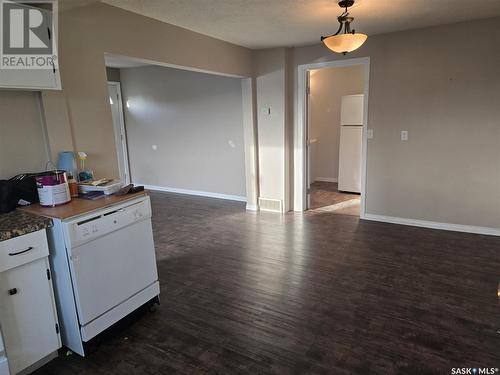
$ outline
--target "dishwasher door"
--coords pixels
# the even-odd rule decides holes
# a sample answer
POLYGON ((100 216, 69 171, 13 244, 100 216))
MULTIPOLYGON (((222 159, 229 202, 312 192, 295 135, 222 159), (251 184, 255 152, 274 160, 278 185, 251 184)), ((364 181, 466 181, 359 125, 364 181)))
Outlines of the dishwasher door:
MULTIPOLYGON (((70 265, 72 280, 79 320, 82 327, 157 281, 158 279, 151 223, 151 219, 147 218, 131 224, 70 249, 70 265)), ((111 215, 105 219, 112 219, 111 215)), ((94 223, 99 227, 99 222, 94 223)), ((117 211, 117 215, 123 214, 117 211)))

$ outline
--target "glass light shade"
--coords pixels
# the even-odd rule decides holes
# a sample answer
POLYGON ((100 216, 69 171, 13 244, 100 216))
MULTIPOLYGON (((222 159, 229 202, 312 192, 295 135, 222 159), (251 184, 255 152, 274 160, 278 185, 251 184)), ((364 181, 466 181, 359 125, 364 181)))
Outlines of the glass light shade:
POLYGON ((345 53, 353 51, 359 48, 367 39, 367 35, 358 33, 353 34, 351 33, 347 33, 326 37, 328 38, 323 39, 323 43, 331 50, 338 53, 345 53))

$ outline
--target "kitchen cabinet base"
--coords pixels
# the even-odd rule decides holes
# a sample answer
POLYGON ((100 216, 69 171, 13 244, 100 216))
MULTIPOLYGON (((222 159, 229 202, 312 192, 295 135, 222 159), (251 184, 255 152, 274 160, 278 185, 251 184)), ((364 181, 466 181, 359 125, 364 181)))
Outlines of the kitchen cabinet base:
POLYGON ((38 369, 57 357, 58 357, 58 351, 55 351, 50 354, 32 365, 23 370, 17 374, 14 375, 26 375, 31 373, 38 369))

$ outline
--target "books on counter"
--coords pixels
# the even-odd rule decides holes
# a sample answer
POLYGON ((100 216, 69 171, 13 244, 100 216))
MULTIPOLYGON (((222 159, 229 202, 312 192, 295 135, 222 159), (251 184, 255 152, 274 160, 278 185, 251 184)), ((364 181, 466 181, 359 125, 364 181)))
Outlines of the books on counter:
POLYGON ((87 193, 81 194, 80 193, 79 198, 90 200, 97 200, 105 197, 105 193, 102 191, 92 191, 87 193))
POLYGON ((101 180, 81 182, 78 185, 80 194, 85 194, 91 192, 102 192, 106 195, 110 195, 114 193, 120 189, 124 184, 120 181, 115 181, 111 179, 101 179, 101 180))

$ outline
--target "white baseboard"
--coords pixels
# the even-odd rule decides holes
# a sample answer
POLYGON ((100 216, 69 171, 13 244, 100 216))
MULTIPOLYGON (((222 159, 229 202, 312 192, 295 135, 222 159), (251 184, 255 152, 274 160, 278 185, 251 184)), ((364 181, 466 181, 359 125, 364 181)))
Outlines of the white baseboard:
POLYGON ((253 211, 258 211, 258 206, 256 205, 251 205, 247 203, 246 208, 246 210, 253 211))
POLYGON ((133 183, 136 185, 143 185, 147 190, 151 190, 167 192, 190 195, 208 197, 229 200, 244 202, 247 200, 245 196, 230 195, 211 192, 192 190, 175 188, 167 187, 152 185, 137 183, 133 183))
POLYGON ((315 177, 313 178, 314 182, 318 181, 319 182, 331 182, 336 183, 338 182, 338 178, 322 177, 315 177))
POLYGON ((362 218, 366 220, 397 224, 421 227, 451 231, 470 233, 496 236, 500 236, 500 229, 496 228, 486 227, 472 226, 456 224, 437 222, 414 219, 412 219, 380 215, 365 213, 362 218))

